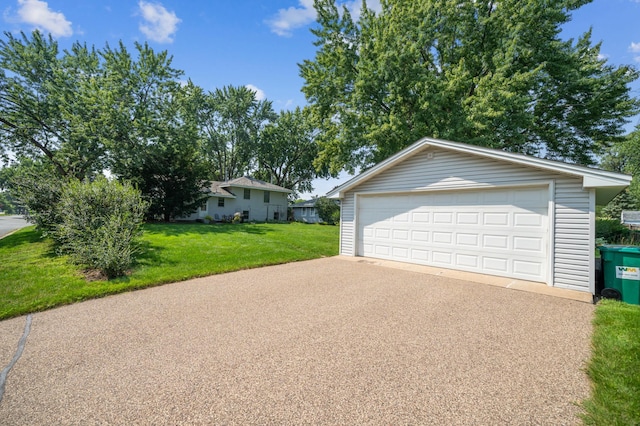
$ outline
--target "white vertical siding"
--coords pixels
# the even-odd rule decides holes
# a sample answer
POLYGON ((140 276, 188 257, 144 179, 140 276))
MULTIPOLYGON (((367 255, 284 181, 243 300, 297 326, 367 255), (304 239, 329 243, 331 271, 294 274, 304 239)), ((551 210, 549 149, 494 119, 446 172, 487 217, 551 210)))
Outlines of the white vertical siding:
POLYGON ((356 232, 355 215, 355 197, 353 192, 349 192, 341 202, 341 212, 340 235, 340 253, 344 255, 350 255, 348 256, 356 255, 355 248, 355 238, 356 232))
POLYGON ((556 219, 550 229, 555 229, 555 234, 552 238, 555 251, 551 257, 555 263, 551 266, 553 286, 589 291, 590 275, 589 258, 594 242, 590 232, 589 192, 582 189, 581 179, 540 170, 533 167, 529 168, 509 163, 442 149, 427 149, 417 153, 406 160, 373 177, 347 193, 342 201, 341 243, 340 252, 344 255, 356 255, 356 208, 355 193, 383 193, 440 190, 454 190, 458 188, 483 188, 499 186, 513 186, 539 183, 546 186, 551 180, 555 181, 555 211, 548 217, 556 219))
POLYGON ((554 241, 555 249, 554 286, 585 291, 590 291, 590 279, 593 274, 590 264, 590 255, 594 248, 594 242, 590 233, 591 220, 590 207, 590 195, 588 190, 584 190, 580 181, 576 179, 566 178, 560 178, 556 180, 555 200, 555 232, 554 241))

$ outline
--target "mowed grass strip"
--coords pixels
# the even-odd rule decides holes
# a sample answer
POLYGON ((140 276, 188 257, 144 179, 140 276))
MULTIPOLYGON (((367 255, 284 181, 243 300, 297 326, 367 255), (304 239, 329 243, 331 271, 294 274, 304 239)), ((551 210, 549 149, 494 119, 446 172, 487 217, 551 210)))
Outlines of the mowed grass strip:
POLYGON ((640 425, 640 306, 609 300, 602 300, 597 307, 594 320, 594 333, 592 337, 593 352, 587 370, 592 383, 592 396, 581 404, 585 411, 583 418, 585 425, 640 425))
POLYGON ((293 223, 289 224, 145 224, 142 242, 142 251, 128 276, 106 281, 86 281, 81 268, 69 263, 66 257, 56 255, 51 241, 40 236, 33 227, 26 228, 0 240, 0 320, 27 313, 34 312, 87 299, 160 284, 244 269, 338 255, 338 227, 293 223))

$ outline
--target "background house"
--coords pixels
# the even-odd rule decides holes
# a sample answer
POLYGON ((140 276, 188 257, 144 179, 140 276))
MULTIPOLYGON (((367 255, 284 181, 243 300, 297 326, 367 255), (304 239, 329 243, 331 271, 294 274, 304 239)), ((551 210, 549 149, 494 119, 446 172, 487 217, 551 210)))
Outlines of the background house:
POLYGON ((293 220, 296 221, 308 223, 317 223, 322 222, 315 207, 316 202, 319 198, 315 198, 310 200, 289 205, 292 210, 293 220))
POLYGON ((605 204, 630 184, 631 176, 586 167, 437 139, 424 138, 330 192, 327 196, 341 199, 340 254, 350 256, 363 256, 393 260, 545 283, 550 286, 595 293, 595 206, 605 204))
POLYGON ((287 221, 288 194, 293 191, 282 187, 249 177, 242 177, 224 182, 213 181, 209 188, 209 196, 206 202, 194 213, 183 219, 190 220, 203 219, 208 216, 217 221, 233 217, 235 213, 240 213, 245 221, 287 221))

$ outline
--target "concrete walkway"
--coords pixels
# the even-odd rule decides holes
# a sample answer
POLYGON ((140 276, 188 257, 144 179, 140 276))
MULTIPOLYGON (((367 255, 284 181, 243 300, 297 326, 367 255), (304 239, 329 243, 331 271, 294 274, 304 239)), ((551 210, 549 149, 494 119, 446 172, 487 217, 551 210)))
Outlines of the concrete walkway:
MULTIPOLYGON (((3 425, 48 424, 137 424, 142 425, 217 424, 578 424, 576 403, 589 396, 589 383, 582 369, 590 354, 592 304, 334 257, 214 276, 103 298, 35 314, 22 356, 8 373, 4 396, 0 404, 0 421, 3 425)), ((26 317, 0 322, 0 369, 9 364, 24 332, 26 317)))

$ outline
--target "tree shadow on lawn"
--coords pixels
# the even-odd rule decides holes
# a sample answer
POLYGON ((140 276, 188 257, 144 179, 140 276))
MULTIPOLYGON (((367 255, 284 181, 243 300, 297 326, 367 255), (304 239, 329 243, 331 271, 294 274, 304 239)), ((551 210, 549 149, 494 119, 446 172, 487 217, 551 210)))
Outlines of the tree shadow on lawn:
POLYGON ((39 232, 32 229, 30 230, 21 230, 8 235, 0 239, 0 248, 16 247, 22 245, 34 243, 39 242, 43 240, 42 234, 39 232))
POLYGON ((207 234, 221 234, 244 233, 261 235, 266 233, 265 229, 260 224, 248 223, 240 223, 236 224, 228 223, 218 223, 208 224, 188 222, 182 223, 165 223, 158 222, 154 223, 148 223, 144 225, 144 232, 150 234, 161 234, 167 236, 180 236, 190 234, 204 235, 207 234))
POLYGON ((21 246, 39 243, 48 243, 49 245, 46 250, 42 254, 43 257, 52 258, 60 257, 61 255, 58 250, 59 247, 56 244, 50 237, 43 236, 42 232, 37 230, 35 229, 22 229, 12 234, 6 236, 0 240, 0 250, 7 248, 15 249, 21 246))

